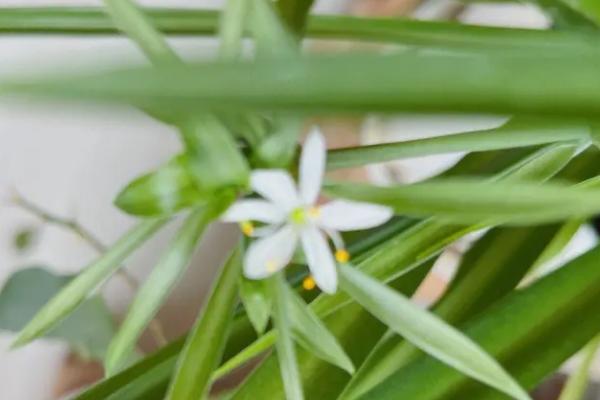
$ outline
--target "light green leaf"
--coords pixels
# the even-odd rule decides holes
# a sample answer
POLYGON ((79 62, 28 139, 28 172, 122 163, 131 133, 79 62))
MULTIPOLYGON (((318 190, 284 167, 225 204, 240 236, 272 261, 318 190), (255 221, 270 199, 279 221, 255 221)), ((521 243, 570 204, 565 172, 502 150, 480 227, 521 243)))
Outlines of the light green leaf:
POLYGON ((376 280, 349 266, 344 266, 339 269, 340 275, 340 287, 347 292, 359 303, 393 330, 427 353, 468 375, 511 396, 516 399, 529 400, 529 396, 512 377, 505 372, 501 365, 470 339, 435 316, 411 303, 408 299, 376 280))
POLYGON ((258 54, 256 55, 261 58, 266 57, 292 57, 298 55, 296 44, 288 29, 282 23, 272 6, 272 2, 265 0, 250 0, 252 5, 249 23, 252 34, 255 40, 258 54))
POLYGON ((254 328, 258 334, 262 334, 266 328, 271 314, 272 298, 268 282, 264 280, 252 280, 240 275, 240 295, 247 315, 254 328))
POLYGON ((583 400, 585 395, 586 389, 588 384, 590 369, 600 346, 600 335, 591 341, 581 352, 582 359, 578 367, 570 376, 562 390, 558 400, 583 400))
POLYGON ((151 60, 153 64, 160 65, 175 63, 180 61, 177 55, 170 47, 159 32, 153 27, 152 23, 136 5, 132 0, 103 0, 107 10, 117 26, 139 45, 144 54, 151 60))
POLYGON ((179 155, 154 172, 141 176, 130 183, 120 192, 115 201, 116 205, 124 211, 134 215, 147 216, 167 215, 206 200, 206 197, 198 189, 188 170, 186 155, 179 155))
POLYGON ((196 245, 208 223, 214 218, 214 211, 209 205, 193 212, 189 215, 150 275, 139 290, 129 309, 127 316, 109 347, 106 359, 105 366, 108 375, 112 375, 120 369, 134 347, 139 337, 148 323, 154 316, 172 288, 187 268, 196 245))
POLYGON ((295 292, 291 288, 287 287, 286 294, 290 313, 289 318, 295 340, 303 347, 318 357, 345 370, 350 374, 354 373, 355 369, 352 362, 338 342, 336 338, 332 335, 323 323, 295 292))
POLYGON ((446 220, 459 224, 494 221, 519 225, 554 221, 577 217, 589 216, 600 212, 600 191, 555 183, 544 183, 509 182, 469 179, 442 179, 417 184, 388 187, 380 187, 364 184, 334 184, 326 186, 326 193, 354 200, 382 204, 392 207, 399 214, 418 216, 434 215, 446 220))
POLYGON ((237 296, 237 284, 241 270, 242 261, 241 246, 238 246, 224 266, 212 289, 207 301, 194 327, 189 335, 183 350, 179 358, 174 376, 167 394, 166 399, 170 400, 185 399, 203 399, 211 385, 211 375, 221 359, 226 342, 237 296))
POLYGON ((13 344, 14 347, 21 346, 46 333, 82 303, 92 292, 118 269, 122 261, 167 221, 167 219, 154 219, 140 223, 120 238, 108 251, 82 271, 77 277, 72 280, 57 294, 43 306, 21 331, 13 344))
POLYGON ((585 221, 578 219, 573 219, 575 220, 566 221, 561 227, 536 261, 532 266, 530 272, 531 273, 535 272, 537 268, 559 255, 562 250, 563 250, 573 237, 579 230, 585 221))
POLYGON ((462 152, 485 151, 529 146, 564 141, 590 141, 590 128, 587 124, 568 121, 558 121, 536 118, 514 118, 498 128, 406 141, 332 150, 328 152, 327 165, 329 169, 343 168, 388 161, 396 159, 455 152, 462 152))
MULTIPOLYGON (((25 325, 46 302, 66 285, 74 277, 56 275, 44 268, 38 267, 30 267, 16 272, 7 280, 0 292, 0 329, 12 332, 19 332, 25 325)), ((64 341, 82 356, 102 360, 104 356, 108 345, 115 331, 115 327, 110 312, 100 296, 93 296, 83 302, 77 310, 63 320, 44 336, 59 339, 64 341)))
POLYGON ((249 173, 248 165, 236 145, 234 139, 218 119, 210 115, 196 115, 181 124, 183 138, 186 144, 189 159, 188 163, 191 174, 200 191, 221 190, 228 187, 238 188, 247 186, 249 173))
POLYGON ((274 295, 274 310, 273 317, 274 325, 278 333, 275 345, 281 376, 285 391, 287 400, 301 400, 304 398, 300 374, 298 369, 295 346, 292 336, 292 327, 290 319, 291 306, 288 295, 286 297, 286 287, 287 283, 283 275, 279 274, 272 279, 274 295))

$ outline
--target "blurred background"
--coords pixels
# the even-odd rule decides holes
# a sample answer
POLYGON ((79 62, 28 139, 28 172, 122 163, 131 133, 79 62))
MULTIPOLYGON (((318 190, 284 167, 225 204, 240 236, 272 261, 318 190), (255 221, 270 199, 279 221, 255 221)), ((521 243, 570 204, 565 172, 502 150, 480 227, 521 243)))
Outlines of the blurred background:
MULTIPOLYGON (((101 369, 77 338, 45 339, 18 350, 7 350, 12 338, 10 318, 20 311, 5 305, 21 295, 25 300, 38 298, 42 293, 17 289, 37 278, 34 272, 47 271, 55 275, 56 285, 61 285, 63 275, 76 273, 97 255, 98 248, 115 241, 134 221, 112 205, 113 198, 125 184, 135 177, 160 165, 180 150, 177 137, 171 129, 132 109, 18 102, 0 99, 0 284, 4 288, 0 295, 0 400, 56 399, 102 376, 101 369)), ((127 40, 109 36, 86 37, 0 35, 0 78, 44 70, 91 68, 97 69, 145 62, 141 53, 127 40)), ((545 29, 549 22, 534 6, 507 4, 471 4, 451 1, 387 0, 318 0, 314 12, 396 17, 407 16, 424 19, 456 19, 466 23, 545 29)), ((140 352, 150 352, 162 342, 161 335, 170 341, 185 332, 193 321, 214 273, 236 237, 236 229, 214 225, 205 236, 188 273, 157 317, 160 326, 145 335, 140 346, 140 352)), ((507 118, 486 116, 436 116, 403 115, 391 117, 372 116, 365 120, 319 120, 331 146, 341 147, 361 143, 393 141, 495 127, 507 118)), ((133 280, 141 281, 154 264, 173 231, 168 229, 159 233, 127 261, 130 278, 115 276, 101 292, 108 308, 93 309, 90 315, 106 315, 109 322, 94 332, 94 345, 102 346, 102 328, 108 336, 115 321, 122 317, 132 296, 133 280)), ((353 179, 369 179, 379 183, 412 182, 428 177, 458 160, 459 154, 400 161, 349 172, 353 179)), ((425 285, 418 292, 418 301, 426 305, 438 295, 452 274, 457 259, 469 240, 456 245, 441 258, 425 285)), ((212 40, 200 38, 176 38, 171 43, 188 59, 210 58, 217 46, 212 40)), ((597 237, 591 228, 585 226, 575 237, 564 254, 545 268, 550 268, 592 246, 597 237)), ((101 6, 101 1, 63 1, 0 0, 0 7, 56 5, 101 6)), ((139 2, 148 6, 218 8, 222 1, 155 0, 139 2)), ((309 50, 348 49, 348 43, 308 42, 309 50)), ((553 385, 561 385, 556 378, 540 391, 539 398, 552 399, 553 385)), ((79 327, 87 325, 86 317, 82 316, 79 327)), ((591 387, 590 399, 599 398, 591 387)), ((599 364, 593 373, 600 379, 599 364)), ((577 360, 564 366, 567 371, 577 360)))

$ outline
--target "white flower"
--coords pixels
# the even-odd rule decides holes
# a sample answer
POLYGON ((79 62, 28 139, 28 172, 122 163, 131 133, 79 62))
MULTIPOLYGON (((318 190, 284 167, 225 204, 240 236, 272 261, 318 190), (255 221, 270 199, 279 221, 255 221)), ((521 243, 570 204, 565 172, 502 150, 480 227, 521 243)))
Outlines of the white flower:
POLYGON ((290 263, 297 245, 301 242, 307 263, 315 282, 324 292, 335 293, 337 285, 337 275, 335 261, 329 246, 327 237, 331 238, 336 248, 335 258, 340 262, 348 262, 349 255, 338 232, 371 228, 386 222, 393 214, 391 209, 384 206, 341 200, 332 201, 323 205, 317 205, 325 168, 326 150, 324 139, 318 129, 313 129, 303 147, 300 162, 298 189, 287 170, 256 170, 251 173, 250 187, 265 199, 242 199, 233 204, 223 216, 223 221, 240 223, 244 234, 260 238, 250 244, 244 260, 244 274, 251 279, 262 279, 280 270, 290 263), (263 222, 266 226, 255 229, 251 221, 263 222))

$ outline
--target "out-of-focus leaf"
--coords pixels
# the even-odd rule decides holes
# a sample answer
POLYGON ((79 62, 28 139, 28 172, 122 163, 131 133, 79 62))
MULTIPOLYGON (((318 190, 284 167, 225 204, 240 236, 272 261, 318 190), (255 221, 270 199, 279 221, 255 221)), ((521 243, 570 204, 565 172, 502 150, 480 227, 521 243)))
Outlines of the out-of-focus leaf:
POLYGON ((241 245, 232 254, 224 266, 212 289, 207 301, 194 327, 189 335, 178 362, 166 399, 172 400, 204 398, 210 386, 211 375, 221 359, 226 342, 237 296, 237 284, 241 270, 242 260, 241 245))
POLYGON ((281 274, 273 278, 274 306, 273 319, 274 325, 278 332, 277 339, 275 345, 278 362, 282 380, 286 395, 287 400, 301 400, 304 398, 300 374, 298 368, 295 346, 293 339, 292 328, 290 317, 291 306, 286 295, 286 288, 283 286, 288 284, 281 274))
POLYGON ((108 278, 119 268, 120 264, 127 256, 147 239, 158 229, 167 222, 167 219, 155 219, 141 222, 124 235, 104 254, 91 264, 47 302, 23 328, 14 342, 12 346, 21 346, 46 333, 90 296, 91 292, 108 278))
POLYGON ((112 375, 123 367, 125 361, 148 323, 152 319, 175 284, 188 266, 196 245, 208 223, 215 217, 214 207, 208 205, 191 212, 150 275, 138 291, 118 332, 110 344, 106 358, 105 367, 108 375, 112 375))
MULTIPOLYGON (((18 332, 48 300, 64 287, 74 277, 56 275, 41 267, 31 267, 15 272, 7 281, 0 292, 0 329, 12 332, 18 332)), ((74 349, 83 356, 88 356, 99 360, 103 359, 109 343, 115 331, 112 317, 103 300, 100 296, 92 296, 81 304, 76 310, 46 334, 45 337, 54 338, 65 341, 74 349)))
POLYGON ((143 216, 152 216, 170 214, 206 200, 205 196, 199 191, 188 169, 186 155, 179 155, 156 171, 142 176, 134 180, 122 190, 115 200, 115 204, 124 211, 131 214, 143 216))
POLYGON ((326 186, 326 192, 338 196, 354 200, 381 204, 393 207, 397 213, 416 216, 434 215, 458 224, 464 224, 488 221, 521 225, 532 223, 549 222, 571 218, 589 216, 600 212, 600 191, 555 183, 493 182, 482 180, 448 179, 391 187, 380 187, 364 184, 335 184, 326 186))
POLYGON ((396 159, 436 154, 466 151, 483 151, 522 147, 564 141, 590 141, 590 126, 581 122, 559 121, 534 118, 514 118, 498 128, 406 141, 332 150, 328 152, 327 165, 329 169, 351 167, 360 165, 390 161, 396 159))
POLYGON ((583 51, 577 56, 567 57, 548 50, 533 50, 525 53, 479 54, 471 56, 446 52, 404 52, 398 55, 372 53, 358 54, 341 54, 295 58, 262 59, 250 62, 209 62, 161 68, 137 68, 110 72, 91 76, 16 82, 3 82, 3 91, 30 95, 39 94, 54 97, 124 102, 142 107, 157 107, 167 110, 195 113, 210 110, 259 110, 322 113, 380 111, 445 112, 464 112, 551 115, 555 117, 595 118, 600 108, 600 78, 597 73, 600 56, 597 50, 583 51))
POLYGON ((199 190, 208 192, 229 187, 237 188, 246 186, 249 173, 247 163, 237 147, 232 136, 218 119, 210 115, 198 115, 181 124, 182 130, 182 136, 186 144, 189 157, 188 162, 189 170, 199 190))
POLYGON ((287 300, 290 314, 289 318, 295 340, 307 350, 313 352, 314 355, 343 369, 352 375, 355 369, 354 365, 336 339, 314 313, 294 291, 288 287, 286 291, 287 300))
POLYGON ((156 65, 175 63, 179 62, 179 58, 167 43, 159 32, 153 27, 152 23, 136 5, 132 0, 103 0, 104 4, 115 24, 140 46, 142 50, 150 59, 156 65))
POLYGON ((22 228, 17 231, 14 236, 13 241, 14 246, 16 250, 22 253, 27 251, 35 244, 38 235, 38 231, 34 228, 25 227, 27 228, 22 228))
MULTIPOLYGON (((597 267, 600 248, 597 247, 524 289, 513 292, 484 313, 468 321, 464 326, 464 332, 500 361, 515 378, 527 389, 531 389, 575 352, 596 336, 600 328, 600 320, 594 317, 597 313, 597 305, 600 300, 600 271, 597 267)), ((403 398, 425 400, 451 398, 487 400, 506 399, 503 395, 489 389, 429 357, 422 356, 402 368, 360 399, 384 400, 403 398)))
POLYGON ((566 221, 556 233, 550 242, 536 261, 531 268, 531 272, 534 272, 537 268, 560 254, 560 253, 571 240, 583 224, 584 220, 576 219, 574 220, 566 221))
POLYGON ((346 291, 359 303, 393 330, 404 337, 422 350, 467 375, 517 399, 530 400, 529 396, 520 386, 502 367, 499 363, 474 342, 457 330, 436 317, 427 311, 420 308, 399 293, 356 269, 349 267, 340 267, 340 286, 346 291))
POLYGON ((594 360, 600 346, 600 337, 595 337, 581 352, 582 359, 576 370, 572 373, 562 390, 558 400, 583 400, 588 383, 591 364, 594 360))
POLYGON ((300 36, 304 31, 309 12, 314 0, 280 0, 275 3, 278 7, 279 13, 289 28, 300 36))
POLYGON ((265 280, 252 280, 242 276, 240 278, 240 295, 249 319, 258 334, 262 334, 266 328, 271 314, 272 298, 269 285, 265 280))

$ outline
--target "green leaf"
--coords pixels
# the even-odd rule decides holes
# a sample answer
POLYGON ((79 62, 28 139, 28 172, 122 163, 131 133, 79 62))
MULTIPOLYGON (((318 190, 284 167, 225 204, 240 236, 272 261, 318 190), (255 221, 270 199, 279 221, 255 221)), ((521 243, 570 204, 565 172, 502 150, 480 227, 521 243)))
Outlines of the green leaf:
POLYGON ((176 370, 167 395, 165 399, 187 399, 204 398, 210 386, 211 375, 221 359, 226 342, 237 295, 237 284, 241 270, 242 260, 241 245, 232 254, 224 266, 212 289, 207 302, 188 338, 178 361, 176 370))
POLYGON ((240 280, 240 295, 249 319, 258 334, 262 334, 266 328, 270 317, 272 304, 272 297, 269 288, 268 282, 264 280, 250 280, 241 275, 240 280))
MULTIPOLYGON (((360 365, 371 349, 383 333, 385 326, 356 303, 351 303, 327 315, 323 320, 329 330, 343 347, 355 365, 360 365)), ((306 397, 310 399, 331 399, 336 398, 350 377, 345 371, 323 360, 308 350, 298 347, 298 361, 306 397)), ((280 399, 285 399, 285 393, 279 375, 279 370, 275 355, 271 354, 261 364, 249 377, 235 395, 235 400, 251 400, 259 398, 280 399)), ((429 262, 393 281, 391 286, 408 296, 412 295, 429 271, 433 263, 429 262)))
POLYGON ((207 224, 214 219, 214 211, 210 205, 191 212, 188 217, 151 273, 138 292, 130 307, 126 318, 123 322, 117 334, 111 342, 106 359, 105 366, 108 375, 112 375, 122 367, 141 334, 158 309, 189 264, 193 251, 207 224))
POLYGON ((554 183, 492 182, 485 180, 446 179, 408 185, 388 187, 380 187, 364 184, 335 184, 326 186, 326 193, 354 200, 381 204, 392 207, 399 214, 418 216, 434 215, 454 223, 461 224, 475 223, 488 220, 519 225, 554 221, 593 215, 600 211, 600 191, 554 183))
POLYGON ((43 306, 21 331, 14 342, 12 347, 21 346, 46 333, 81 304, 84 300, 90 296, 91 292, 108 278, 120 267, 120 263, 134 250, 158 229, 167 222, 167 219, 155 219, 141 222, 123 236, 104 254, 98 259, 92 263, 43 306))
POLYGON ((468 375, 517 399, 530 400, 528 395, 511 376, 506 373, 501 365, 476 344, 457 330, 428 312, 411 303, 408 299, 374 279, 354 268, 347 266, 339 269, 340 273, 340 286, 346 291, 359 303, 393 330, 427 353, 468 375))
MULTIPOLYGON (((561 53, 586 49, 599 49, 594 34, 582 34, 581 32, 531 29, 520 29, 462 24, 442 21, 424 21, 399 18, 372 18, 332 15, 313 15, 308 18, 307 34, 312 37, 391 43, 441 49, 456 49, 464 51, 469 49, 526 50, 543 48, 552 49, 561 53)), ((70 7, 50 7, 2 8, 0 12, 0 31, 7 34, 20 33, 34 33, 72 35, 90 35, 119 33, 114 24, 103 9, 91 7, 70 7)), ((161 8, 142 8, 145 14, 155 27, 166 34, 173 35, 214 35, 219 25, 219 11, 213 10, 161 8)))
POLYGON ((585 221, 578 219, 566 221, 556 233, 550 242, 536 261, 532 266, 530 272, 534 272, 538 267, 549 261, 559 255, 560 253, 566 246, 584 223, 585 221))
POLYGON ((35 243, 37 241, 39 232, 34 228, 25 227, 18 230, 14 236, 13 241, 14 246, 16 250, 22 253, 28 251, 35 243))
MULTIPOLYGON (((56 275, 41 267, 31 267, 18 271, 9 277, 0 292, 0 329, 12 332, 19 332, 25 325, 45 303, 64 287, 74 277, 56 275)), ((79 308, 48 332, 45 337, 54 338, 65 341, 82 356, 91 357, 99 360, 103 359, 108 345, 115 331, 115 327, 110 312, 100 296, 92 296, 81 304, 79 308)))
POLYGON ((295 347, 292 335, 292 328, 289 315, 292 307, 286 294, 286 287, 287 283, 282 275, 278 274, 273 280, 274 304, 273 321, 278 333, 275 346, 282 380, 285 390, 287 400, 300 400, 304 399, 300 375, 298 369, 295 347))
POLYGON ((413 157, 436 154, 467 151, 485 151, 529 146, 564 141, 590 141, 590 127, 586 124, 568 121, 557 121, 535 118, 516 118, 509 121, 498 128, 406 141, 332 150, 328 152, 327 165, 329 169, 343 168, 413 157))
POLYGON ((304 33, 306 23, 309 12, 314 0, 280 0, 275 3, 277 5, 280 15, 290 29, 300 36, 304 33))
POLYGON ((307 350, 313 352, 316 356, 341 368, 351 374, 355 371, 354 365, 336 339, 314 313, 293 290, 287 287, 286 299, 290 313, 289 318, 295 340, 307 350))
MULTIPOLYGON (((443 297, 433 309, 434 313, 447 322, 453 325, 481 312, 515 288, 559 228, 555 225, 549 226, 518 228, 497 228, 489 231, 471 247, 467 253, 463 256, 457 273, 443 297)), ((413 346, 395 334, 388 334, 380 341, 352 379, 344 393, 344 399, 354 399, 365 393, 401 367, 419 356, 420 352, 413 346)))
POLYGON ((444 53, 405 52, 399 55, 369 53, 303 57, 299 59, 263 59, 250 62, 207 62, 195 65, 181 65, 158 68, 137 68, 82 77, 31 82, 4 82, 3 91, 83 99, 108 100, 131 103, 138 106, 196 113, 200 110, 277 110, 327 113, 347 111, 460 112, 534 114, 594 118, 600 108, 600 79, 596 73, 600 57, 597 51, 582 52, 577 58, 557 55, 555 51, 533 50, 523 54, 488 54, 484 52, 469 57, 444 53), (282 73, 295 79, 274 79, 282 73), (478 84, 472 84, 475 76, 478 84))
POLYGON ((223 189, 229 187, 238 188, 247 186, 249 172, 247 163, 237 147, 233 138, 219 120, 210 115, 198 115, 190 118, 181 124, 182 134, 189 157, 189 170, 199 190, 206 192, 223 189))
POLYGON ((588 383, 590 369, 600 346, 600 337, 595 337, 581 352, 582 359, 577 369, 572 373, 562 390, 558 400, 583 400, 588 383))
POLYGON ((205 196, 197 188, 188 170, 186 155, 179 155, 154 172, 141 176, 130 183, 120 192, 115 201, 116 205, 125 212, 135 215, 146 216, 168 215, 206 200, 205 196))
MULTIPOLYGON (((528 287, 514 292, 497 303, 488 311, 474 318, 464 325, 464 332, 500 361, 525 388, 532 389, 546 376, 557 369, 563 362, 593 338, 600 329, 600 320, 594 317, 597 313, 597 305, 600 300, 600 271, 597 267, 600 248, 596 247, 528 287)), ((444 398, 457 398, 489 400, 505 399, 500 394, 474 382, 467 377, 429 357, 423 356, 399 370, 362 398, 384 400, 403 398, 417 398, 421 400, 430 400, 444 398), (434 381, 435 385, 427 384, 434 381)))

